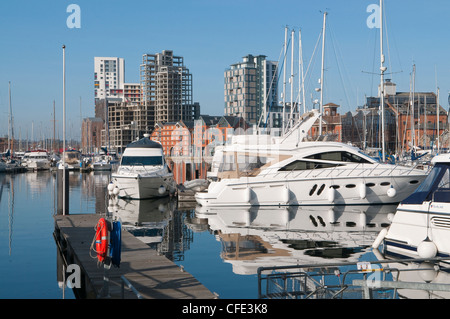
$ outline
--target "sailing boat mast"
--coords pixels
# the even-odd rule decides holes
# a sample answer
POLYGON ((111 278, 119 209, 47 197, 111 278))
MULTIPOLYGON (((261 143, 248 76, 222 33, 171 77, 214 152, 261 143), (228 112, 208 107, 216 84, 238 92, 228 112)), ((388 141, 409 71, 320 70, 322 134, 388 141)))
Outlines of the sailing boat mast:
POLYGON ((416 67, 414 63, 413 65, 412 84, 412 92, 411 111, 411 127, 412 145, 412 149, 415 149, 416 144, 415 131, 415 77, 416 67))
POLYGON ((287 44, 287 35, 288 29, 286 25, 285 30, 285 34, 284 49, 284 53, 283 72, 283 78, 284 76, 283 85, 283 94, 282 92, 283 98, 282 103, 283 103, 282 122, 282 133, 284 136, 285 130, 285 105, 286 85, 286 64, 287 44))
POLYGON ((323 92, 324 72, 324 64, 325 44, 325 38, 326 24, 326 20, 327 12, 324 12, 323 17, 323 21, 322 42, 322 59, 320 86, 320 107, 319 128, 319 136, 323 135, 322 134, 322 126, 323 106, 323 92))
POLYGON ((13 155, 14 143, 14 138, 13 119, 12 111, 11 96, 11 86, 10 81, 8 82, 9 86, 9 133, 8 144, 8 148, 10 151, 10 157, 14 156, 13 155))
POLYGON ((295 32, 292 28, 291 35, 291 67, 290 86, 291 90, 290 95, 290 99, 291 103, 290 108, 290 112, 289 125, 292 129, 293 124, 293 120, 294 100, 293 98, 294 94, 294 88, 293 90, 294 84, 294 36, 295 32))
POLYGON ((384 109, 385 105, 384 98, 384 72, 388 69, 384 65, 385 57, 383 51, 383 0, 380 0, 380 72, 381 70, 380 77, 380 88, 381 120, 382 148, 382 157, 381 159, 383 163, 385 160, 385 118, 384 109))
POLYGON ((299 29, 299 63, 300 67, 299 74, 301 77, 301 81, 299 81, 299 87, 300 85, 299 91, 303 92, 302 93, 302 99, 303 109, 303 113, 306 113, 305 93, 304 88, 304 77, 303 62, 302 43, 301 33, 301 29, 299 29))

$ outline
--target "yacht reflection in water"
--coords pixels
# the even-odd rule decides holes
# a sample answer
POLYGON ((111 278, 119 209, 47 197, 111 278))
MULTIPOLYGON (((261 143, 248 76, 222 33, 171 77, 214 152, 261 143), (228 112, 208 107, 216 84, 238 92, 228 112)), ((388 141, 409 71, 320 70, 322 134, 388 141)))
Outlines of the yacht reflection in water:
POLYGON ((186 214, 177 210, 177 203, 176 198, 166 197, 156 199, 134 200, 117 198, 108 202, 108 210, 112 215, 112 219, 121 221, 122 228, 129 232, 137 238, 168 258, 173 261, 178 261, 184 259, 184 252, 190 249, 190 245, 193 240, 193 233, 185 223, 186 219, 186 214))
POLYGON ((259 267, 270 267, 317 263, 358 261, 371 245, 381 229, 389 225, 397 205, 381 205, 365 206, 303 207, 298 206, 274 208, 268 208, 260 207, 227 209, 196 207, 196 217, 207 219, 210 228, 222 244, 221 256, 224 261, 232 264, 234 274, 256 274, 259 267))

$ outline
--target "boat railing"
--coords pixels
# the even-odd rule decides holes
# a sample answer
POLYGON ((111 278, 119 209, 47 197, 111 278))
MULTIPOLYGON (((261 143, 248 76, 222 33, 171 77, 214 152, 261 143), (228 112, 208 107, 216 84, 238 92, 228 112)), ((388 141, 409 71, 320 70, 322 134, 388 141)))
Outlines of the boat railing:
POLYGON ((143 297, 139 292, 128 280, 125 276, 122 275, 120 278, 121 278, 121 298, 124 299, 125 297, 125 286, 135 294, 138 299, 143 299, 143 297))
POLYGON ((312 177, 310 178, 326 178, 330 177, 334 178, 354 176, 357 177, 388 176, 407 176, 414 172, 414 168, 404 167, 396 164, 394 167, 383 167, 378 164, 368 172, 367 170, 367 166, 362 163, 360 163, 355 166, 346 168, 339 166, 331 168, 317 168, 305 170, 293 170, 286 172, 289 174, 285 175, 286 171, 279 171, 275 173, 274 178, 279 177, 282 173, 285 178, 295 179, 312 177), (330 176, 331 174, 335 175, 330 176))
POLYGON ((370 262, 353 262, 304 264, 285 266, 261 267, 257 269, 258 285, 258 299, 365 299, 369 298, 388 299, 398 299, 397 289, 430 290, 450 292, 450 284, 434 283, 407 282, 398 280, 401 274, 414 271, 426 273, 430 271, 430 263, 440 271, 449 272, 448 264, 449 258, 442 258, 424 259, 414 258, 416 259, 382 260, 370 262), (416 268, 396 268, 395 264, 403 264, 414 263, 420 266, 416 268))

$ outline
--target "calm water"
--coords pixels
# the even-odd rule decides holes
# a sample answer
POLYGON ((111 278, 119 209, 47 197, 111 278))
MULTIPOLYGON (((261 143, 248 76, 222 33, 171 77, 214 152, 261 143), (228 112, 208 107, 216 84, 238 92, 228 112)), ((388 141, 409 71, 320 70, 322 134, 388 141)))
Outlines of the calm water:
MULTIPOLYGON (((122 219, 122 226, 184 268, 220 298, 249 299, 258 297, 257 268, 263 266, 267 267, 283 265, 377 260, 369 248, 381 228, 388 224, 396 207, 388 206, 360 207, 326 209, 284 208, 244 210, 240 209, 210 210, 199 208, 177 208, 177 203, 169 199, 162 199, 155 201, 108 201, 105 195, 106 187, 109 181, 109 173, 83 173, 75 172, 70 174, 69 214, 104 213, 108 211, 122 219)), ((57 279, 57 249, 53 236, 54 226, 56 175, 50 172, 29 172, 15 175, 0 175, 0 298, 35 298, 52 299, 75 298, 70 289, 61 289, 57 279)))

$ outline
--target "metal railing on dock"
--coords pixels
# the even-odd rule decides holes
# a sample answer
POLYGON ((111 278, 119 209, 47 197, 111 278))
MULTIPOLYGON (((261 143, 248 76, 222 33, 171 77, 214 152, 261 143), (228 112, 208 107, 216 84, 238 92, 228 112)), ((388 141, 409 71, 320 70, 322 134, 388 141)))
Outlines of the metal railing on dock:
POLYGON ((124 293, 125 289, 125 285, 135 294, 138 299, 144 299, 143 297, 129 281, 122 275, 121 277, 120 277, 122 281, 121 290, 121 298, 123 299, 125 298, 124 293))
POLYGON ((450 258, 381 260, 370 262, 354 262, 311 264, 303 264, 287 266, 269 267, 260 267, 257 272, 258 280, 258 299, 367 299, 371 298, 378 299, 398 299, 397 289, 428 290, 450 292, 450 284, 436 283, 395 281, 401 274, 411 271, 430 271, 429 267, 411 269, 394 267, 388 264, 423 263, 430 263, 434 265, 436 271, 450 272, 450 268, 442 262, 450 261, 450 258))

